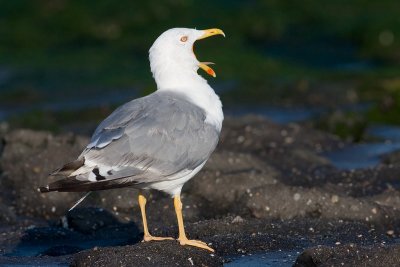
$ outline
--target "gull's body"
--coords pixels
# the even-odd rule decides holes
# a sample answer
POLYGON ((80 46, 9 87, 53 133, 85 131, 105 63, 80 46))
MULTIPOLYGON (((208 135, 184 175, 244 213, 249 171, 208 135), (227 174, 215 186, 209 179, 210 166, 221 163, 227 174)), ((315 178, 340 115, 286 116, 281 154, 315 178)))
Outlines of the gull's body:
MULTIPOLYGON (((180 196, 182 186, 202 168, 217 145, 223 119, 222 106, 219 98, 205 80, 196 73, 199 67, 215 77, 214 71, 205 64, 198 61, 192 51, 193 44, 196 40, 223 33, 220 29, 213 29, 202 31, 192 29, 177 28, 166 31, 158 38, 150 49, 150 61, 151 69, 157 85, 157 91, 145 97, 133 100, 123 105, 116 110, 98 126, 89 143, 77 160, 67 164, 53 174, 64 178, 39 189, 41 192, 58 191, 79 191, 86 192, 131 186, 140 189, 153 189, 165 192, 173 196, 179 227, 179 240, 181 244, 196 246, 211 250, 204 242, 193 240, 188 240, 184 232, 180 196)), ((168 239, 152 237, 148 231, 145 210, 146 198, 139 192, 139 199, 143 220, 145 241, 168 239)))

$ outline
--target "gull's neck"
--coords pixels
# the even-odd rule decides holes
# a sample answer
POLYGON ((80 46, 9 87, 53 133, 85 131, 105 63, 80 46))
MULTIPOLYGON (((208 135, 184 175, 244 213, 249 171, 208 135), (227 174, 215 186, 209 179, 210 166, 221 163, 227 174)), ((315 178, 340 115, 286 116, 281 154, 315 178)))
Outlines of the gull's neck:
POLYGON ((152 67, 153 76, 156 82, 158 91, 169 91, 181 93, 185 96, 194 104, 203 109, 206 113, 206 122, 215 126, 220 132, 223 119, 222 104, 218 96, 204 78, 197 74, 197 67, 192 69, 173 68, 172 66, 168 66, 164 69, 157 68, 155 71, 152 67))

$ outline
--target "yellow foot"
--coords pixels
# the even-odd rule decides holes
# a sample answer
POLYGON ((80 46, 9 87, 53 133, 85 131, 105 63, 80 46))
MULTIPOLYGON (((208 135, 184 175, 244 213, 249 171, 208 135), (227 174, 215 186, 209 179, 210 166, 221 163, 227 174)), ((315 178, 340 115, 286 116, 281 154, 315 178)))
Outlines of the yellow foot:
POLYGON ((186 238, 184 239, 178 239, 181 245, 187 245, 197 247, 208 250, 212 252, 214 252, 214 249, 210 248, 206 243, 198 240, 190 240, 186 238))
POLYGON ((156 237, 149 235, 145 235, 143 239, 143 242, 152 241, 157 241, 170 240, 174 240, 174 238, 168 237, 156 237))

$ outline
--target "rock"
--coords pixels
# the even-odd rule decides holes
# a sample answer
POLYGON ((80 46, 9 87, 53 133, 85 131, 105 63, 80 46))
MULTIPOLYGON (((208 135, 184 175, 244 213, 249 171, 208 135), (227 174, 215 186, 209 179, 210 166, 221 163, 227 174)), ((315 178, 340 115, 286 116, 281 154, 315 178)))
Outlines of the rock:
POLYGON ((161 242, 148 242, 140 244, 140 246, 130 246, 106 248, 98 248, 78 253, 74 258, 71 265, 76 267, 91 266, 165 266, 170 266, 174 265, 181 266, 222 266, 224 262, 222 258, 205 250, 202 250, 191 247, 183 247, 175 241, 165 241, 161 242))
POLYGON ((391 189, 384 190, 383 192, 376 194, 372 195, 369 199, 382 206, 391 207, 400 207, 400 194, 398 190, 393 190, 393 188, 389 188, 391 189))
POLYGON ((274 185, 266 185, 254 188, 242 197, 238 202, 242 204, 237 206, 237 214, 248 210, 252 216, 259 218, 270 218, 289 219, 297 217, 319 218, 353 220, 365 221, 382 226, 391 226, 400 216, 400 211, 394 208, 391 209, 386 206, 382 206, 368 199, 359 199, 346 196, 339 196, 328 192, 320 188, 313 188, 291 187, 279 183, 274 185))
POLYGON ((220 148, 238 152, 250 152, 255 154, 259 154, 263 152, 279 152, 280 149, 290 148, 294 148, 316 152, 329 151, 342 145, 342 143, 338 137, 293 123, 287 125, 283 125, 271 122, 260 116, 248 115, 241 117, 228 117, 224 122, 219 145, 217 146, 220 148), (290 138, 290 142, 286 141, 290 138))
POLYGON ((244 222, 244 219, 240 216, 236 216, 232 221, 232 223, 240 223, 244 222))
MULTIPOLYGON (((287 169, 282 163, 281 157, 288 157, 280 152, 269 154, 277 149, 270 147, 271 140, 279 146, 296 147, 290 161, 300 165, 326 164, 326 160, 315 154, 315 146, 310 146, 311 142, 299 136, 307 135, 310 139, 317 138, 319 143, 335 143, 334 138, 328 138, 317 131, 305 130, 297 125, 282 126, 269 122, 257 117, 245 117, 236 119, 227 119, 218 149, 212 156, 201 173, 184 187, 185 205, 190 207, 185 212, 185 216, 188 221, 192 221, 226 215, 230 212, 232 206, 236 206, 235 200, 254 187, 275 183, 282 178, 282 169, 287 169), (289 137, 293 140, 289 143, 284 139, 289 137)), ((48 178, 47 174, 77 157, 87 142, 88 138, 67 134, 55 136, 47 132, 40 132, 28 130, 17 130, 5 133, 5 143, 0 165, 3 171, 0 186, 9 189, 3 202, 14 208, 16 214, 31 216, 40 216, 50 219, 56 219, 67 211, 82 195, 81 193, 56 193, 41 194, 35 191, 37 187, 49 183, 53 178, 48 178)), ((128 188, 94 193, 86 199, 82 205, 102 207, 110 211, 121 219, 139 221, 141 216, 132 216, 139 213, 136 190, 128 188)), ((175 222, 175 214, 168 211, 173 209, 171 200, 167 197, 156 193, 149 193, 149 218, 160 219, 159 212, 151 213, 151 204, 160 205, 167 211, 168 221, 175 222)))
POLYGON ((321 246, 308 249, 299 255, 294 265, 296 267, 306 267, 329 266, 400 266, 400 245, 392 245, 388 246, 386 245, 365 247, 353 244, 348 244, 346 245, 341 245, 333 247, 321 246))
POLYGON ((12 224, 16 222, 17 220, 17 216, 13 207, 3 204, 5 202, 1 202, 3 203, 0 203, 0 223, 12 224))
MULTIPOLYGON (((71 134, 54 135, 49 133, 26 130, 3 131, 0 158, 0 233, 0 263, 26 264, 23 260, 36 263, 39 257, 44 264, 50 255, 59 263, 80 266, 116 264, 169 265, 176 263, 183 265, 220 265, 232 255, 244 255, 261 251, 272 252, 280 250, 299 251, 321 244, 338 244, 333 248, 324 248, 321 258, 307 251, 298 264, 328 260, 324 255, 335 255, 340 247, 356 244, 363 251, 386 253, 389 246, 382 248, 379 243, 394 244, 400 230, 400 214, 398 208, 400 201, 400 164, 382 164, 374 168, 351 171, 338 170, 323 156, 325 152, 344 145, 334 136, 298 124, 280 125, 255 116, 248 116, 239 118, 226 118, 220 143, 202 171, 184 186, 182 196, 186 232, 189 237, 206 241, 217 251, 214 257, 202 250, 178 245, 176 241, 141 243, 142 235, 141 216, 137 201, 137 190, 128 188, 94 192, 71 213, 66 212, 83 194, 59 193, 39 194, 35 188, 48 182, 47 173, 76 158, 89 139, 71 134), (16 259, 5 255, 24 255, 16 259)), ((147 192, 147 214, 150 231, 153 235, 177 237, 178 231, 172 198, 157 192, 147 192)))
POLYGON ((14 207, 16 213, 25 216, 53 218, 62 215, 74 202, 77 197, 76 194, 62 193, 58 193, 40 194, 36 189, 40 186, 48 183, 48 174, 71 160, 78 156, 88 139, 68 134, 56 137, 47 132, 40 132, 28 130, 16 130, 6 134, 4 138, 5 144, 1 159, 0 166, 2 172, 0 183, 0 188, 8 188, 8 190, 2 190, 2 194, 7 194, 5 202, 14 207))
POLYGON ((236 205, 235 201, 253 187, 263 185, 276 183, 279 173, 275 168, 263 162, 258 158, 249 154, 221 152, 217 151, 210 159, 204 170, 194 179, 190 180, 184 188, 190 195, 199 196, 205 199, 213 205, 216 215, 226 214, 228 210, 230 210, 232 205, 236 205))
POLYGON ((91 234, 100 229, 106 227, 117 225, 119 224, 118 220, 107 211, 103 209, 97 208, 77 208, 69 212, 68 212, 66 220, 67 221, 65 226, 70 229, 86 234, 91 234))
POLYGON ((63 245, 59 245, 61 246, 55 246, 48 249, 41 253, 41 256, 50 256, 54 257, 72 254, 74 254, 82 250, 82 248, 75 246, 63 245))
POLYGON ((390 165, 399 165, 400 163, 400 151, 398 150, 383 156, 382 158, 383 163, 390 165))
MULTIPOLYGON (((298 250, 306 240, 314 242, 334 242, 338 240, 344 243, 359 241, 364 242, 372 242, 380 238, 380 234, 373 232, 365 224, 333 220, 329 221, 321 220, 298 220, 274 221, 262 219, 246 219, 239 223, 233 223, 235 218, 231 217, 223 219, 203 221, 195 223, 188 223, 186 227, 189 237, 202 240, 210 244, 216 251, 213 257, 208 251, 180 245, 175 241, 155 242, 141 242, 130 246, 107 248, 94 248, 75 254, 72 266, 115 266, 130 266, 134 264, 148 266, 166 266, 177 265, 190 266, 189 256, 191 257, 195 265, 218 266, 223 262, 222 257, 226 258, 232 255, 254 253, 258 251, 298 250), (313 231, 309 231, 312 227, 313 231)), ((176 227, 168 229, 163 235, 172 236, 176 231, 176 227)), ((385 235, 382 240, 389 242, 385 235)))
POLYGON ((393 230, 389 230, 385 233, 387 233, 387 235, 392 236, 394 235, 394 231, 393 230))
POLYGON ((9 126, 7 122, 0 122, 0 138, 2 138, 9 130, 9 126))

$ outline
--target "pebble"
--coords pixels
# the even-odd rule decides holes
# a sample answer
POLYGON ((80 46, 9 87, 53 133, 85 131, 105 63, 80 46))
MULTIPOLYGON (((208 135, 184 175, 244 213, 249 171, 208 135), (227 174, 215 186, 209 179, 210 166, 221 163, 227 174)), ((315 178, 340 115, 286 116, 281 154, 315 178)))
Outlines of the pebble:
POLYGON ((240 216, 236 216, 232 221, 232 223, 240 223, 244 222, 244 219, 240 216))
POLYGON ((390 236, 394 235, 394 230, 389 230, 385 233, 390 236))
POLYGON ((332 203, 338 203, 339 201, 339 196, 335 195, 332 195, 331 200, 332 203))

